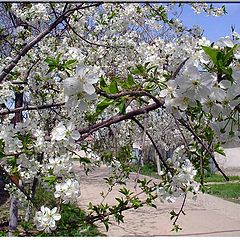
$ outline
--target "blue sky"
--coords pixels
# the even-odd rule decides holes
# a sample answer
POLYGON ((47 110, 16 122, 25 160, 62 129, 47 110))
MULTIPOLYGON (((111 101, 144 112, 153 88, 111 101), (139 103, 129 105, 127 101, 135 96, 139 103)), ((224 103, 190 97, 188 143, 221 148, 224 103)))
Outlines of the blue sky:
POLYGON ((226 7, 227 14, 223 16, 219 17, 207 16, 206 12, 196 15, 189 5, 185 5, 183 11, 182 15, 178 18, 183 21, 184 26, 190 27, 194 25, 198 25, 202 27, 204 30, 204 34, 202 34, 212 41, 215 41, 221 37, 226 36, 231 34, 231 25, 235 26, 235 32, 236 30, 239 34, 240 32, 240 3, 223 3, 219 4, 213 4, 213 6, 220 6, 225 5, 226 7))

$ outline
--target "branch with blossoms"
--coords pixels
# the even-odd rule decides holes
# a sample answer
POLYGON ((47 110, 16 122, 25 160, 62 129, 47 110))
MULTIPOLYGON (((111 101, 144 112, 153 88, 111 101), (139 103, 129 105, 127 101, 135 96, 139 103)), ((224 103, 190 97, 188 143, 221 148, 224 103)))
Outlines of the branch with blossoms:
MULTIPOLYGON (((134 118, 134 117, 157 109, 164 106, 164 103, 162 99, 156 99, 156 103, 151 104, 146 106, 147 107, 140 108, 127 113, 124 115, 118 115, 111 117, 111 118, 95 124, 89 127, 85 128, 79 129, 79 133, 83 135, 77 141, 81 141, 85 139, 94 132, 102 128, 108 127, 113 124, 129 119, 134 121, 141 127, 142 127, 139 121, 134 118)), ((215 165, 219 171, 224 177, 228 182, 230 180, 219 166, 214 156, 211 151, 202 141, 185 121, 184 119, 177 119, 177 121, 189 131, 191 132, 196 139, 204 148, 210 155, 213 160, 215 165)), ((159 151, 155 145, 154 143, 154 146, 161 160, 166 168, 166 169, 170 169, 168 167, 163 160, 163 158, 159 155, 159 151)), ((109 95, 105 94, 105 96, 109 96, 114 98, 122 95, 121 93, 118 95, 109 95)), ((138 95, 138 93, 136 93, 132 92, 132 95, 138 95)), ((151 137, 150 136, 150 141, 154 142, 151 137)))
POLYGON ((116 115, 106 120, 104 120, 101 122, 94 124, 89 127, 79 129, 79 133, 81 134, 85 134, 87 135, 83 135, 79 140, 80 141, 84 140, 85 138, 94 132, 101 128, 107 127, 113 124, 126 120, 131 119, 132 117, 144 114, 145 112, 147 113, 154 110, 158 109, 158 108, 163 106, 163 104, 160 100, 158 104, 156 103, 150 104, 142 108, 137 109, 129 112, 124 115, 116 115))
POLYGON ((85 9, 93 7, 99 6, 103 3, 95 3, 97 4, 93 4, 85 6, 80 5, 74 8, 67 10, 52 23, 51 22, 50 26, 43 31, 38 35, 20 51, 18 55, 14 58, 12 59, 10 64, 5 67, 4 68, 1 72, 0 75, 0 84, 5 78, 13 69, 18 63, 22 57, 23 57, 36 45, 54 29, 65 19, 65 17, 69 16, 76 11, 81 9, 85 9))

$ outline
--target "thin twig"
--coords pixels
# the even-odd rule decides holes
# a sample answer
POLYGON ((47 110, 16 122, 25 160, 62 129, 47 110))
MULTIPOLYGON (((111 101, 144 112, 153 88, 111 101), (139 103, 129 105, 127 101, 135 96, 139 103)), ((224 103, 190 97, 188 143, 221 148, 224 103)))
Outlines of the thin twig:
POLYGON ((213 154, 209 149, 203 142, 196 134, 190 126, 186 123, 184 119, 178 119, 179 122, 187 129, 192 133, 194 137, 202 146, 207 152, 209 154, 213 161, 215 165, 218 170, 224 177, 226 181, 229 181, 229 177, 227 176, 226 175, 220 167, 217 162, 213 154))
POLYGON ((92 42, 87 39, 83 37, 79 34, 76 31, 69 23, 66 18, 64 19, 68 26, 72 31, 75 35, 76 35, 82 40, 91 45, 94 45, 99 47, 112 48, 128 48, 125 46, 119 46, 107 45, 98 43, 92 42))
POLYGON ((186 202, 186 200, 187 194, 185 193, 183 201, 180 209, 176 216, 176 218, 173 223, 173 225, 175 225, 179 218, 182 212, 185 216, 185 214, 183 210, 184 206, 186 202))

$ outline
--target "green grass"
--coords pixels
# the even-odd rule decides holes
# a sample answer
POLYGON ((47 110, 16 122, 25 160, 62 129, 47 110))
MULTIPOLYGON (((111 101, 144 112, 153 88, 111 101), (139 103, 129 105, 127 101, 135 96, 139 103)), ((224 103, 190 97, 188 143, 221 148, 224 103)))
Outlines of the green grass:
MULTIPOLYGON (((226 182, 226 181, 222 175, 217 174, 214 174, 210 175, 204 177, 204 182, 226 182)), ((229 176, 229 180, 232 181, 234 181, 239 180, 240 182, 240 176, 229 176)), ((195 179, 196 181, 200 181, 200 177, 198 175, 195 179)))
MULTIPOLYGON (((159 178, 159 175, 157 173, 157 169, 156 165, 150 164, 144 164, 144 166, 141 166, 140 169, 140 174, 156 178, 159 178)), ((132 171, 133 172, 138 172, 139 167, 138 165, 134 165, 131 167, 132 171)))
POLYGON ((209 190, 207 191, 208 193, 222 198, 226 200, 233 201, 231 202, 239 203, 240 205, 240 183, 226 183, 224 184, 215 184, 209 185, 209 190))

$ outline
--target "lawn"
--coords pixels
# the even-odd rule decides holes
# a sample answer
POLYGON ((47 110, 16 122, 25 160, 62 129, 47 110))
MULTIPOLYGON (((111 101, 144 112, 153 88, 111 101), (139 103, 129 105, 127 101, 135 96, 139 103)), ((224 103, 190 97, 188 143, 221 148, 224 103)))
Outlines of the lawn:
MULTIPOLYGON (((214 174, 210 175, 204 177, 204 182, 226 182, 226 181, 222 175, 217 174, 214 174)), ((240 176, 228 176, 230 181, 240 181, 240 176)), ((196 177, 196 181, 200 181, 200 177, 196 177)))
POLYGON ((226 183, 222 184, 213 184, 209 185, 209 190, 207 191, 208 193, 224 199, 227 200, 240 204, 240 183, 226 183))
POLYGON ((159 175, 157 173, 157 169, 156 165, 150 164, 143 164, 145 165, 140 167, 140 172, 139 169, 139 166, 137 165, 133 165, 131 168, 132 172, 138 172, 138 170, 140 173, 140 174, 156 178, 159 178, 159 175))

